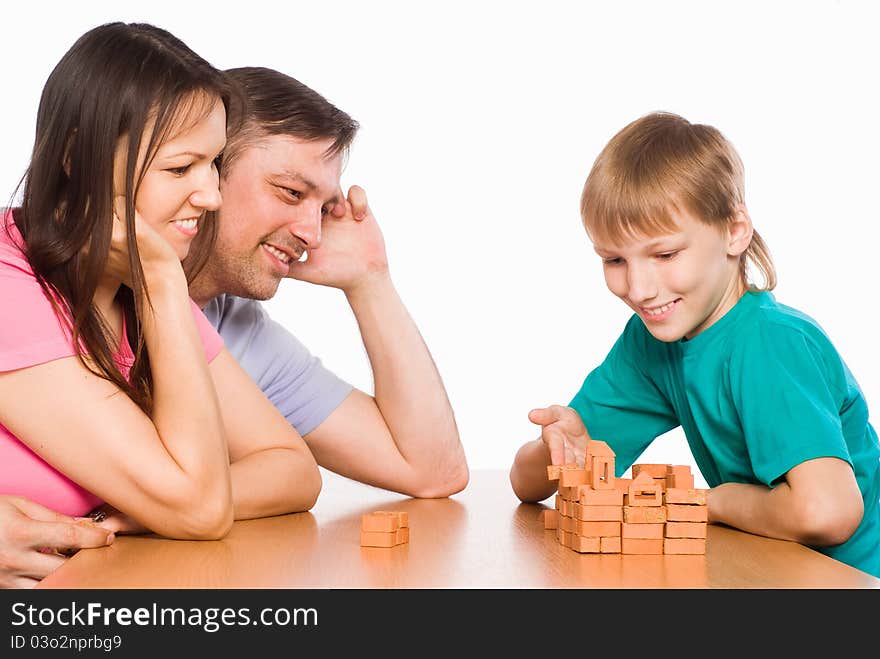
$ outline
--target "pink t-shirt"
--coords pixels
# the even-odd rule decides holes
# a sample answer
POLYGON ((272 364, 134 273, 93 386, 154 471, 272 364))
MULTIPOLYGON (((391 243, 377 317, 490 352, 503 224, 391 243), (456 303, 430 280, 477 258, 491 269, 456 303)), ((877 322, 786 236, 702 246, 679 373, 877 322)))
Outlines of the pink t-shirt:
MULTIPOLYGON (((70 333, 56 316, 21 248, 23 240, 9 210, 0 210, 2 217, 0 224, 0 372, 21 369, 76 355, 70 333)), ((0 494, 21 495, 57 511, 74 516, 83 516, 104 501, 81 487, 46 462, 0 423, 0 494)), ((194 302, 192 308, 208 361, 212 361, 223 348, 223 341, 194 302)), ((114 358, 126 378, 135 358, 126 341, 122 341, 120 351, 114 358)))

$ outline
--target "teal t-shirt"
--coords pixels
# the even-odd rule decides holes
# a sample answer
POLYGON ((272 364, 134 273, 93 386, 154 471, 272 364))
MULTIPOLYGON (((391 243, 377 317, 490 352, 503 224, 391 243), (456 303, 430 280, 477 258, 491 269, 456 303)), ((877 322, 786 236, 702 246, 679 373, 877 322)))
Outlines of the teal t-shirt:
POLYGON ((789 469, 805 461, 822 457, 836 457, 851 463, 864 500, 864 517, 859 527, 846 543, 814 549, 880 578, 880 442, 868 418, 867 404, 857 382, 821 327, 804 313, 778 303, 770 292, 747 292, 725 316, 692 339, 666 343, 652 337, 637 314, 632 317, 602 364, 591 372, 569 405, 580 414, 592 438, 606 441, 616 453, 615 464, 618 477, 629 468, 656 437, 681 425, 700 471, 711 488, 727 481, 775 486, 789 469))

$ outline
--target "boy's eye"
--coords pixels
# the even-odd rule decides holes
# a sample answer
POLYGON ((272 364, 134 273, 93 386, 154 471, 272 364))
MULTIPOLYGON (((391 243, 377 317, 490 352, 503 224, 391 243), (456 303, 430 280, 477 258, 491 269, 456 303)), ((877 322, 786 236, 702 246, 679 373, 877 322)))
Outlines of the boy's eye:
POLYGON ((291 197, 298 200, 302 196, 300 192, 296 190, 288 188, 282 188, 285 193, 291 197))
POLYGON ((603 259, 603 263, 609 265, 618 265, 622 263, 623 263, 623 259, 619 257, 614 257, 610 258, 605 258, 603 259))
POLYGON ((673 258, 677 255, 678 251, 672 251, 674 252, 669 252, 657 254, 656 257, 661 260, 669 260, 673 258))

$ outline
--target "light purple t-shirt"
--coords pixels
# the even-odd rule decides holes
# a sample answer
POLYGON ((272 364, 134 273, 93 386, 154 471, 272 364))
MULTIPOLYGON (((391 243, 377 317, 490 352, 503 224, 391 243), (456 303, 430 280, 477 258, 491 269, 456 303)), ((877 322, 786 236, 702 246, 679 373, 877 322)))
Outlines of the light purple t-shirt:
POLYGON ((264 393, 296 429, 301 436, 305 436, 323 422, 349 394, 353 387, 323 366, 319 358, 311 354, 307 348, 285 328, 270 318, 258 301, 224 294, 211 300, 203 309, 204 314, 220 335, 227 349, 264 393))

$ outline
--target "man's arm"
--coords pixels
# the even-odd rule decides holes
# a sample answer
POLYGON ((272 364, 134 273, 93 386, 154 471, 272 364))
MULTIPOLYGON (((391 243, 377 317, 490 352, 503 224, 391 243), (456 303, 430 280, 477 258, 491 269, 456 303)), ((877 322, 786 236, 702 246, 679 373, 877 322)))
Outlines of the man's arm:
POLYGON ((114 538, 112 533, 89 522, 68 517, 22 497, 5 495, 0 497, 0 588, 9 589, 33 588, 40 580, 62 565, 68 559, 60 551, 67 553, 84 548, 102 547, 111 544, 114 538))
POLYGON ((355 315, 373 372, 375 396, 356 390, 323 422, 304 438, 319 464, 339 474, 386 489, 417 497, 445 497, 462 490, 469 480, 468 467, 449 400, 438 371, 428 349, 391 280, 381 232, 369 209, 363 189, 353 186, 343 212, 336 210, 324 220, 322 247, 310 252, 308 262, 291 264, 291 277, 342 289, 355 315))

